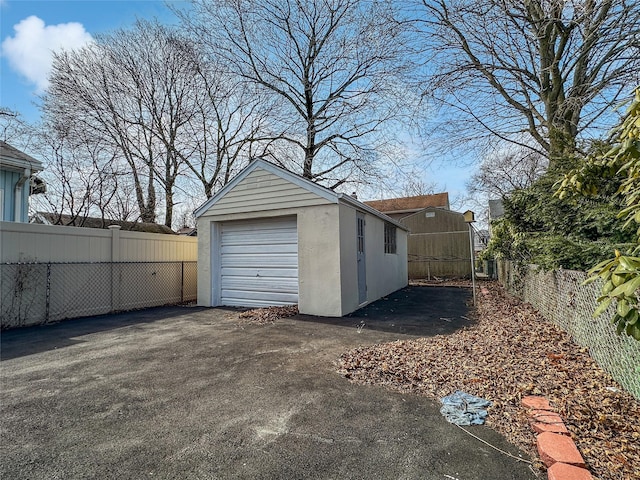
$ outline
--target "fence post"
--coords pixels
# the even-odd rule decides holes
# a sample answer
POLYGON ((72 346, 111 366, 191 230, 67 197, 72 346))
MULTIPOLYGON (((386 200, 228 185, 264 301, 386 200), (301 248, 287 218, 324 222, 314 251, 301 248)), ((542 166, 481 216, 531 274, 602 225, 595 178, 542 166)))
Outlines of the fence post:
POLYGON ((119 290, 120 292, 119 285, 118 270, 115 265, 120 261, 120 231, 121 227, 118 225, 111 225, 107 227, 111 232, 111 260, 110 264, 111 276, 111 311, 113 312, 118 310, 120 305, 119 290))
POLYGON ((184 302, 184 261, 182 261, 181 264, 181 303, 184 302))
POLYGON ((51 263, 47 263, 46 274, 46 291, 45 296, 46 294, 45 305, 45 323, 49 323, 50 313, 50 300, 51 294, 50 296, 51 278, 51 263))

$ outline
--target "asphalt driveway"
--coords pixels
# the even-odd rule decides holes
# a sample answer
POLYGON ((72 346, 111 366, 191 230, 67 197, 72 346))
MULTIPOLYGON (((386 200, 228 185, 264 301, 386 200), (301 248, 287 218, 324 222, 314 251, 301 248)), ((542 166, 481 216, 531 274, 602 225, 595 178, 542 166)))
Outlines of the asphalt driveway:
MULTIPOLYGON (((535 479, 525 464, 502 455, 442 419, 438 403, 427 398, 390 392, 381 387, 353 385, 336 373, 335 359, 345 350, 360 345, 453 331, 469 321, 464 305, 469 293, 460 289, 409 287, 342 320, 305 317, 283 319, 269 325, 245 324, 233 310, 175 307, 69 321, 56 325, 3 332, 1 340, 0 447, 1 456, 0 477, 8 479, 144 479, 308 479, 535 479)), ((517 449, 487 427, 473 427, 473 433, 502 449, 518 455, 517 449)))

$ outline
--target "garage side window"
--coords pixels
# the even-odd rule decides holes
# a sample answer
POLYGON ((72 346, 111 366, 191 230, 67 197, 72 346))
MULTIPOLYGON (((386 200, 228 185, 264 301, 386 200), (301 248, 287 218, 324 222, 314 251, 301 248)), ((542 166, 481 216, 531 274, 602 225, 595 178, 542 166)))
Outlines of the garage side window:
POLYGON ((392 254, 397 254, 396 233, 396 227, 388 223, 385 223, 384 228, 384 245, 385 253, 392 254))

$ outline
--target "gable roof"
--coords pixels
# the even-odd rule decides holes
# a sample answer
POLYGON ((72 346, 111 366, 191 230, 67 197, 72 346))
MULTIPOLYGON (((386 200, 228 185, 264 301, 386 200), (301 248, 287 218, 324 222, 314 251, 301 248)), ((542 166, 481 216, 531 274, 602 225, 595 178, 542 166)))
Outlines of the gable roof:
POLYGON ((439 215, 442 215, 450 217, 454 217, 463 219, 463 214, 459 212, 453 210, 447 209, 440 207, 425 207, 427 208, 420 209, 414 212, 408 213, 402 217, 400 221, 404 222, 413 217, 422 215, 427 212, 435 212, 439 215))
POLYGON ((27 168, 31 169, 33 173, 44 170, 43 164, 39 161, 5 142, 0 140, 0 164, 4 167, 21 170, 27 168))
POLYGON ((75 217, 69 215, 46 212, 38 212, 36 215, 36 223, 43 223, 53 225, 58 225, 89 228, 106 229, 112 225, 119 225, 123 231, 132 231, 148 233, 176 234, 173 230, 165 225, 155 224, 157 223, 123 221, 90 217, 79 216, 75 217))
POLYGON ((348 195, 341 193, 337 193, 310 180, 267 161, 261 158, 254 160, 246 167, 234 177, 231 181, 194 211, 194 216, 197 218, 201 216, 250 174, 257 169, 262 169, 285 180, 290 182, 297 186, 317 195, 332 203, 344 203, 365 211, 404 230, 408 230, 405 226, 401 224, 377 210, 367 205, 348 195))
POLYGON ((418 211, 428 207, 436 207, 449 209, 449 204, 448 191, 436 194, 394 198, 381 200, 367 201, 366 204, 384 213, 409 213, 418 211))

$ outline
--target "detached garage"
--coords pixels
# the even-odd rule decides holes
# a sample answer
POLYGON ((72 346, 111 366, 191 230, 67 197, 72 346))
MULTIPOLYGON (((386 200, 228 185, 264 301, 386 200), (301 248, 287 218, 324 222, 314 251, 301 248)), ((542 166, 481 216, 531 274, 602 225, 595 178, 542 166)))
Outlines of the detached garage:
POLYGON ((347 195, 339 194, 263 160, 254 161, 220 191, 195 211, 198 228, 198 304, 205 306, 235 306, 254 307, 298 304, 300 313, 336 317, 342 316, 407 285, 407 229, 396 221, 347 195))

